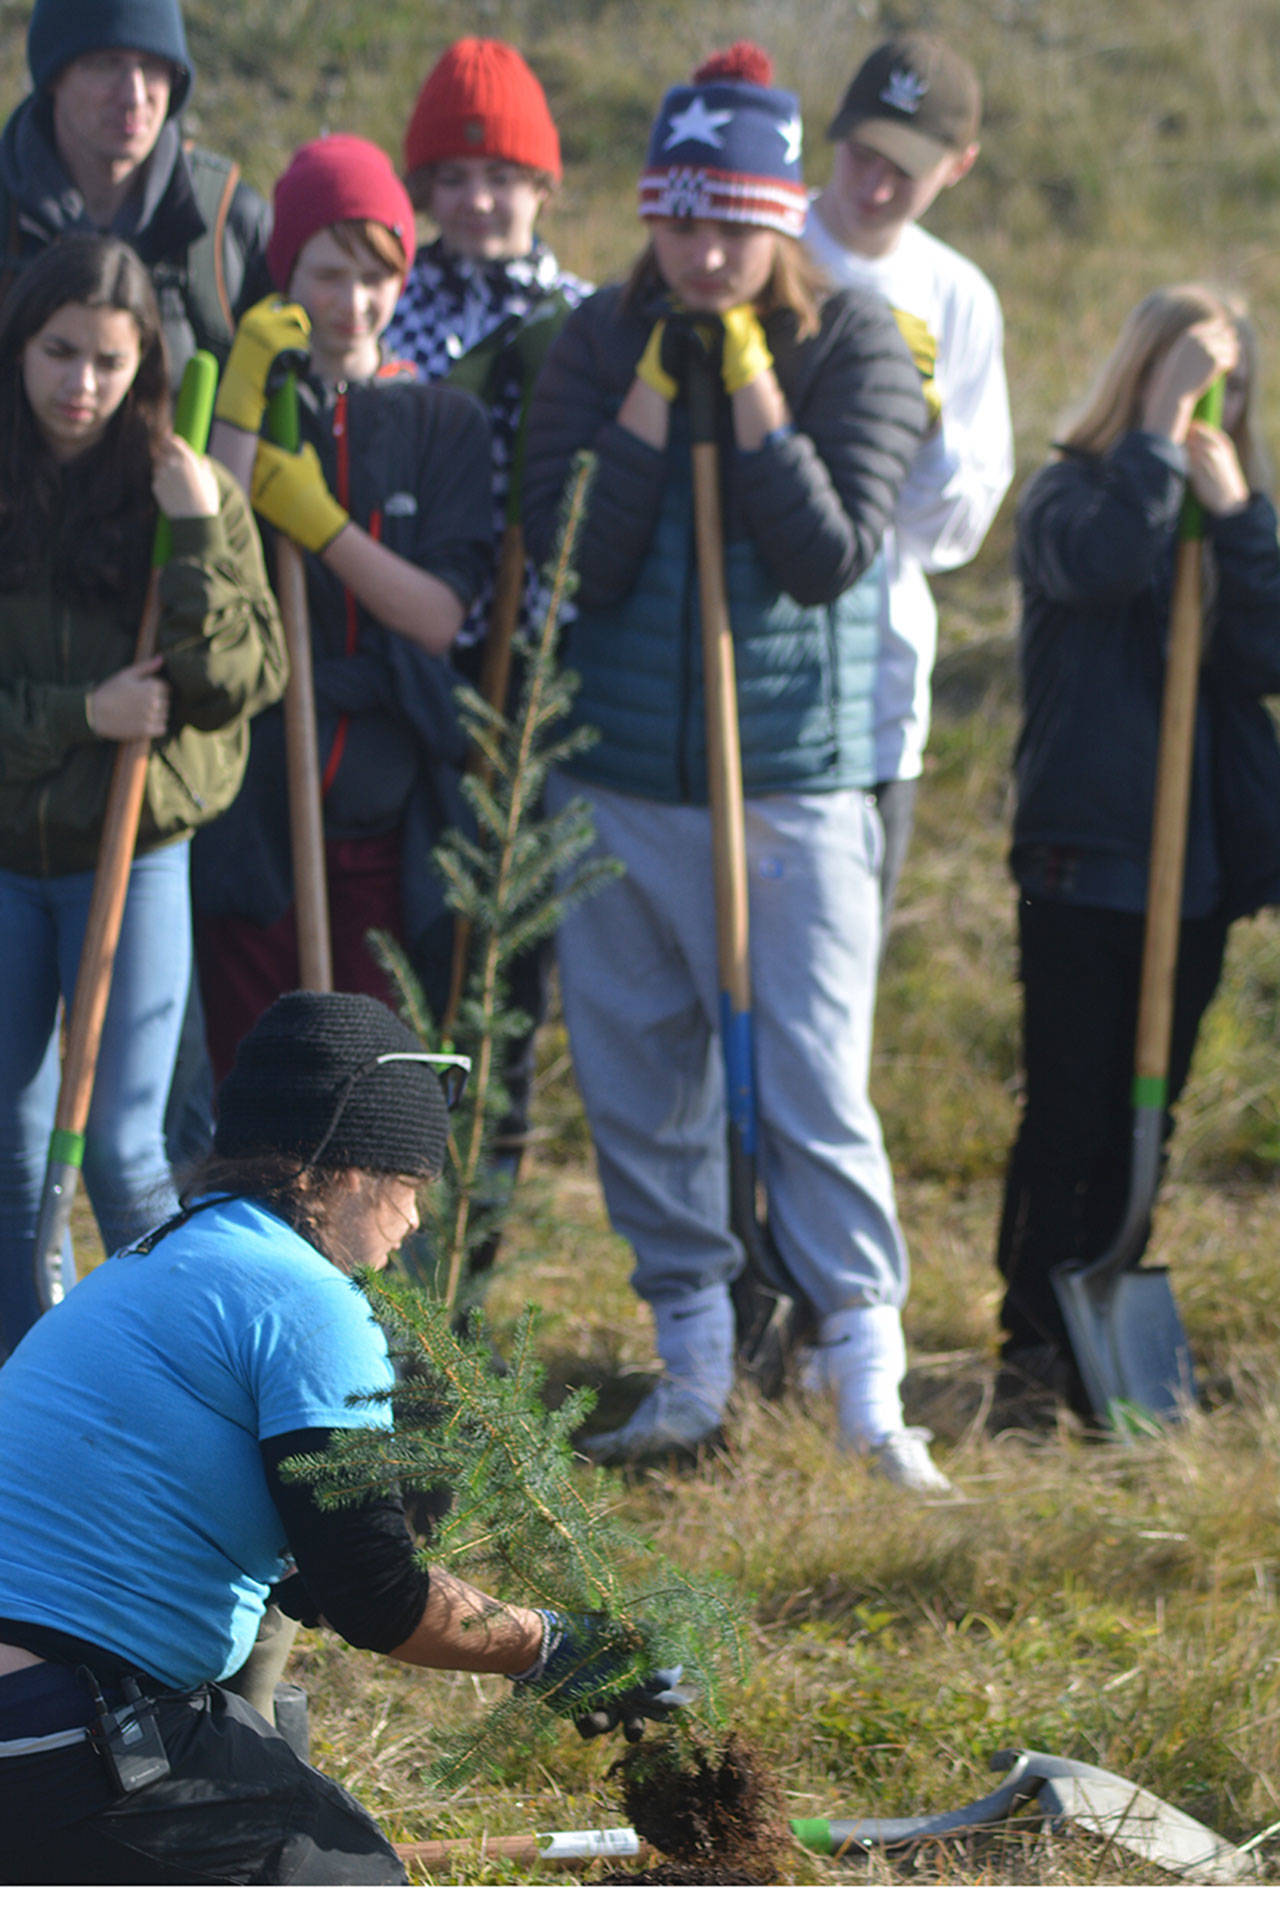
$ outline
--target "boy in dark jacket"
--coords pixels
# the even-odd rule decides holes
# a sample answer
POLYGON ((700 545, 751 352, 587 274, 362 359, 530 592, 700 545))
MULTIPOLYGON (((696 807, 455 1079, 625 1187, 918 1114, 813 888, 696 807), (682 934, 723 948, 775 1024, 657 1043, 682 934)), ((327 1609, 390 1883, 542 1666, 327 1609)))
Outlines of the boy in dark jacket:
MULTIPOLYGON (((464 744, 452 701, 455 677, 444 658, 491 561, 488 432, 482 411, 470 396, 418 382, 412 368, 384 361, 381 342, 414 249, 412 207, 386 156, 363 140, 337 134, 302 147, 277 185, 269 263, 282 296, 252 310, 240 329, 219 396, 214 442, 227 464, 249 481, 257 512, 305 549, 335 987, 390 998, 390 985, 368 949, 367 930, 382 927, 403 941, 428 990, 439 998, 447 979, 451 925, 428 854, 444 825, 460 817, 458 782, 464 744), (310 370, 300 384, 303 447, 291 454, 259 438, 272 365, 306 351, 310 370)), ((282 716, 254 732, 249 771, 240 801, 198 847, 193 879, 201 976, 215 1076, 226 1075, 238 1040, 271 1001, 298 982, 282 716)))

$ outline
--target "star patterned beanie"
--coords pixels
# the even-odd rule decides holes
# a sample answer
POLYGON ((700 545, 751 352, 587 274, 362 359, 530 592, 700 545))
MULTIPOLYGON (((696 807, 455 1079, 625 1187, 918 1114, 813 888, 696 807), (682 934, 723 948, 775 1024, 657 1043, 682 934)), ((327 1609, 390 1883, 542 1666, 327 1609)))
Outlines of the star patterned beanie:
POLYGON ((702 63, 689 84, 673 87, 665 96, 651 132, 645 168, 639 184, 640 217, 714 219, 768 227, 797 238, 803 231, 808 206, 802 167, 802 124, 797 96, 771 86, 773 67, 769 55, 751 42, 740 42, 702 63))

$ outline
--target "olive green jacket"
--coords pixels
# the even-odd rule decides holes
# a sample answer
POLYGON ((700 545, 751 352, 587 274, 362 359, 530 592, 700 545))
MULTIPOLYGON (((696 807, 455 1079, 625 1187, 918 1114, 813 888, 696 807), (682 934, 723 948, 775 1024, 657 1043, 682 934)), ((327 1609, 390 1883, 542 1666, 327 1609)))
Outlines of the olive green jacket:
MULTIPOLYGON (((169 731, 151 747, 136 851, 182 837, 224 811, 239 789, 247 760, 250 718, 280 697, 288 676, 287 656, 278 610, 268 586, 257 529, 244 495, 225 470, 218 468, 220 503, 216 517, 174 521, 172 556, 162 570, 159 645, 171 694, 169 731)), ((95 866, 117 744, 94 735, 86 712, 90 691, 133 660, 137 635, 115 606, 65 597, 52 580, 0 597, 0 869, 51 877, 95 866)))

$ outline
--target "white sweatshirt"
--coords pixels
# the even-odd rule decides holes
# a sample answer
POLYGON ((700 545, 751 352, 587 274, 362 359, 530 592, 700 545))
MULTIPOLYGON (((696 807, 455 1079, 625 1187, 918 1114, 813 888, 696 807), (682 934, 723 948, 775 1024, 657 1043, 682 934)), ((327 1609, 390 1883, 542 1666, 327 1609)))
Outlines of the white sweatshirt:
POLYGON ((836 285, 872 287, 916 328, 922 323, 937 352, 935 382, 941 406, 938 428, 921 444, 898 500, 893 526, 885 536, 886 580, 876 694, 876 781, 918 778, 930 722, 930 682, 936 651, 937 613, 926 575, 961 566, 978 551, 1012 479, 1014 463, 1011 419, 1003 358, 1003 317, 994 287, 970 260, 914 223, 906 226, 896 247, 884 257, 868 258, 836 243, 811 203, 803 239, 836 285))

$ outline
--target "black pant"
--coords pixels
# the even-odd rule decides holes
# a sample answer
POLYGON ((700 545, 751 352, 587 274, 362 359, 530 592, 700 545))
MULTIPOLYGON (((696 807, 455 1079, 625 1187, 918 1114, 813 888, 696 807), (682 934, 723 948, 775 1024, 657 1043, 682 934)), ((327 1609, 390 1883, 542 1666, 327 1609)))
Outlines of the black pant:
MULTIPOLYGON (((391 1845, 357 1801, 332 1781, 299 1761, 286 1742, 241 1700, 211 1685, 188 1695, 161 1696, 153 1705, 172 1772, 167 1777, 120 1799, 108 1779, 102 1762, 87 1743, 0 1761, 0 1886, 405 1886, 408 1879, 391 1845)), ((49 1669, 49 1684, 72 1686, 71 1674, 49 1669)))
MULTIPOLYGON (((1019 906, 1025 1108, 1008 1167, 996 1262, 1007 1284, 1000 1317, 1007 1351, 1048 1343, 1066 1351, 1067 1335, 1050 1281, 1051 1270, 1061 1263, 1088 1262, 1104 1253, 1118 1234, 1128 1197, 1132 1143, 1132 1090, 1144 923, 1140 914, 1023 898, 1019 906)), ((1216 916, 1182 922, 1170 1048, 1165 1133, 1173 1131, 1169 1113, 1184 1086, 1200 1022, 1219 983, 1228 928, 1225 918, 1216 916)))

